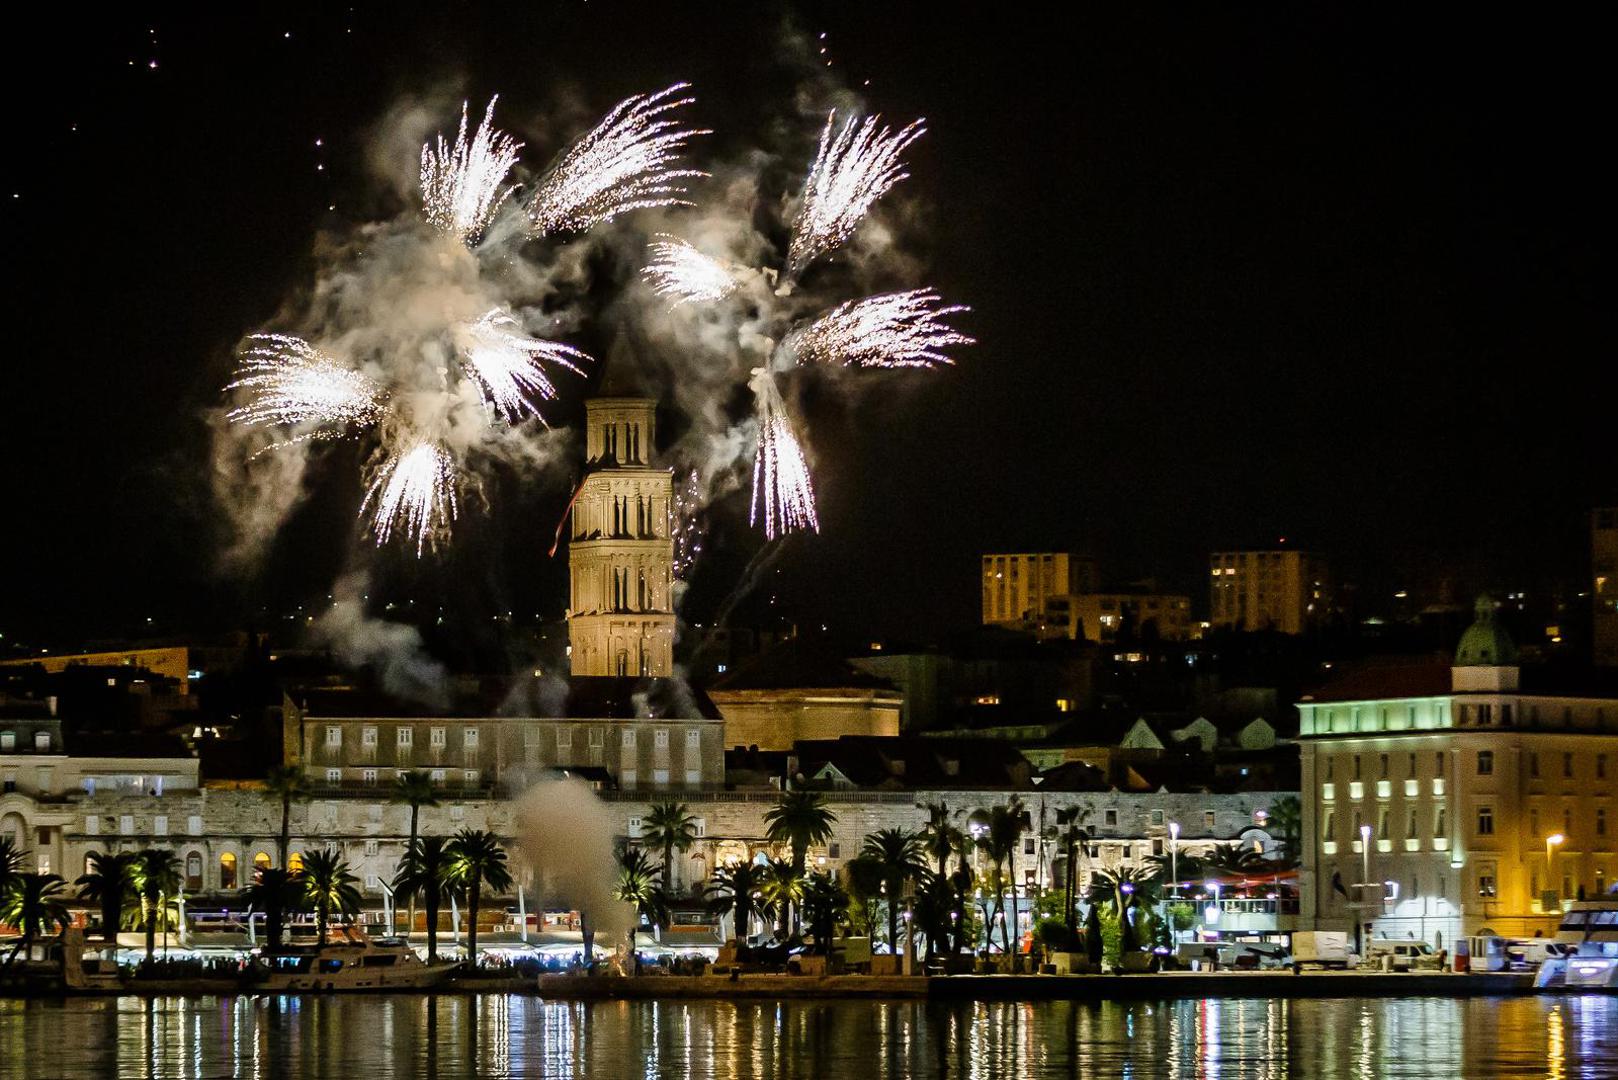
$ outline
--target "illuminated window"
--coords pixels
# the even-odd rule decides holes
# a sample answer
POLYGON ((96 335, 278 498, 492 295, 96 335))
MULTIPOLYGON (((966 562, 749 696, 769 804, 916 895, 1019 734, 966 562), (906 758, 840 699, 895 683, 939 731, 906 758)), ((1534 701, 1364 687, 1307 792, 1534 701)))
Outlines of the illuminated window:
POLYGON ((220 888, 226 890, 235 889, 237 885, 237 859, 233 853, 227 852, 220 856, 219 874, 220 888))
POLYGON ((292 852, 289 856, 287 862, 287 868, 290 873, 300 873, 304 868, 304 861, 301 852, 292 852))

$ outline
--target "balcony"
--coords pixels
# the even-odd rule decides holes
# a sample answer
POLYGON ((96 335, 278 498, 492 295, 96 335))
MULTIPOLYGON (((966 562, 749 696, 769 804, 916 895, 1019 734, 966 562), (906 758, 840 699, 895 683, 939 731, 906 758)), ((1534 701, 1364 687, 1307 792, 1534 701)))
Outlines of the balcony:
POLYGON ((1377 844, 1377 850, 1381 853, 1390 853, 1393 849, 1393 843, 1391 839, 1378 839, 1377 844))
POLYGON ((1384 779, 1378 781, 1376 791, 1378 797, 1385 799, 1391 797, 1391 781, 1384 779))
POLYGON ((1356 839, 1351 842, 1351 850, 1356 854, 1363 853, 1364 849, 1363 841, 1356 839))
POLYGON ((1337 853, 1338 847, 1338 843, 1333 840, 1324 840, 1321 845, 1323 854, 1328 855, 1333 855, 1337 853))
POLYGON ((1419 780, 1412 778, 1404 781, 1404 795, 1409 798, 1414 798, 1419 796, 1419 780))
POLYGON ((1321 784, 1321 799, 1328 802, 1335 800, 1335 784, 1331 782, 1321 784))
POLYGON ((1432 794, 1435 796, 1441 796, 1445 794, 1445 782, 1443 778, 1439 777, 1435 777, 1432 781, 1432 794))
POLYGON ((1439 851, 1444 851, 1449 849, 1449 841, 1448 837, 1442 836, 1438 836, 1433 838, 1433 849, 1439 851))
POLYGON ((1418 838, 1407 838, 1404 842, 1405 851, 1410 852, 1416 852, 1420 850, 1421 843, 1418 838))
POLYGON ((1351 799, 1356 800, 1364 799, 1364 784, 1360 781, 1351 781, 1349 785, 1349 794, 1351 799))

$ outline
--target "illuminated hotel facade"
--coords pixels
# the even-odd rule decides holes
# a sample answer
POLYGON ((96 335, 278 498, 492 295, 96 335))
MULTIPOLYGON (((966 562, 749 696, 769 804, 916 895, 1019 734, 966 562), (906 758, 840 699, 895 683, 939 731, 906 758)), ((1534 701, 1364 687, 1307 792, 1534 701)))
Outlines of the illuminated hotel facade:
POLYGON ((1304 551, 1287 550, 1218 552, 1210 555, 1210 623, 1215 628, 1227 627, 1243 631, 1271 630, 1289 634, 1302 634, 1325 615, 1330 597, 1329 569, 1324 556, 1304 551))
POLYGON ((1299 703, 1304 856, 1300 880, 1300 926, 1321 929, 1367 928, 1373 937, 1414 938, 1453 950, 1456 937, 1490 931, 1507 937, 1554 933, 1564 901, 1607 894, 1618 879, 1618 699, 1523 687, 1514 644, 1494 619, 1494 604, 1484 597, 1450 667, 1406 665, 1352 674, 1299 703))

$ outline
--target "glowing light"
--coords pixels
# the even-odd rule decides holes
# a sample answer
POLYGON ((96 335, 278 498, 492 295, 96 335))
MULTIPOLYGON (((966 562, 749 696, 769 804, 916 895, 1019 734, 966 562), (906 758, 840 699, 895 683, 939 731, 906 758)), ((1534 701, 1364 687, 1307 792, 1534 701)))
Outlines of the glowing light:
POLYGON ((419 558, 426 546, 448 533, 457 514, 455 488, 456 468, 448 453, 432 442, 416 442, 403 452, 394 455, 384 462, 367 493, 361 512, 371 509, 371 529, 379 546, 387 543, 396 528, 415 541, 419 558))
POLYGON ((654 258, 642 271, 642 275, 658 295, 674 299, 671 307, 692 302, 713 302, 724 298, 738 287, 738 283, 723 263, 703 253, 687 242, 671 235, 660 233, 655 241, 648 246, 654 258))
POLYGON ((463 324, 457 331, 458 343, 468 372, 478 384, 489 407, 510 424, 537 412, 532 395, 544 400, 555 399, 556 390, 545 369, 544 364, 554 364, 575 372, 581 372, 577 362, 590 363, 591 357, 579 350, 562 343, 529 337, 522 333, 521 323, 503 309, 493 309, 471 323, 463 324))
POLYGON ((846 242, 872 205, 908 174, 903 169, 899 154, 926 131, 920 118, 897 132, 880 124, 880 117, 868 117, 862 122, 851 116, 838 129, 835 110, 828 115, 815 160, 808 175, 790 243, 787 276, 797 276, 815 257, 846 242))
MULTIPOLYGON (((279 334, 252 335, 228 390, 250 391, 249 402, 227 413, 232 422, 247 425, 297 425, 370 426, 380 417, 384 395, 380 387, 365 376, 340 365, 301 338, 279 334)), ((343 432, 330 430, 300 433, 292 441, 336 437, 343 432)))
POLYGON ((684 482, 674 490, 672 514, 673 568, 676 578, 685 579, 700 557, 705 533, 700 517, 702 506, 701 489, 697 472, 693 470, 688 473, 684 482))
POLYGON ((694 101, 692 97, 677 97, 690 86, 680 82, 656 93, 632 96, 617 104, 597 126, 574 143, 542 177, 527 210, 536 232, 582 231, 636 208, 687 205, 685 180, 708 175, 700 171, 675 167, 688 139, 709 131, 683 128, 667 114, 694 101))
POLYGON ((421 184, 425 216, 430 224, 448 234, 473 243, 480 237, 512 189, 502 186, 522 144, 492 127, 492 117, 497 96, 491 99, 476 133, 468 140, 468 120, 465 103, 458 135, 453 144, 446 144, 442 136, 422 147, 421 184))
POLYGON ((772 375, 765 369, 754 369, 749 385, 754 393, 759 434, 754 469, 750 524, 762 522, 767 537, 773 539, 778 535, 807 528, 818 531, 813 490, 803 453, 772 375))
POLYGON ((943 350, 953 346, 974 344, 974 339, 951 328, 943 321, 946 316, 970 310, 962 305, 939 306, 940 296, 926 288, 847 301, 805 327, 790 333, 783 343, 784 352, 795 355, 798 362, 838 363, 858 367, 927 367, 954 362, 943 350))

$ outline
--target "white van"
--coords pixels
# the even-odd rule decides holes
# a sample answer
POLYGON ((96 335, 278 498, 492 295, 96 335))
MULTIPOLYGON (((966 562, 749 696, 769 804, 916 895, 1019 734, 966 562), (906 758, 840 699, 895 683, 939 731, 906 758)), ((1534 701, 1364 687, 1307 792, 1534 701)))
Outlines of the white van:
POLYGON ((1383 956, 1390 956, 1392 969, 1399 971, 1427 970, 1432 971, 1442 970, 1442 959, 1427 943, 1420 941, 1389 939, 1372 939, 1367 949, 1367 959, 1371 966, 1381 966, 1383 956))

